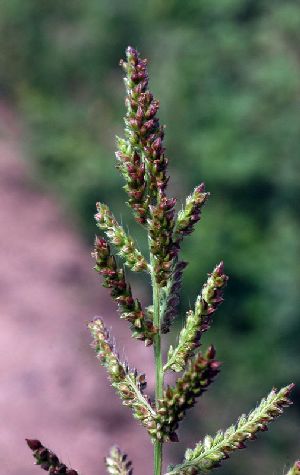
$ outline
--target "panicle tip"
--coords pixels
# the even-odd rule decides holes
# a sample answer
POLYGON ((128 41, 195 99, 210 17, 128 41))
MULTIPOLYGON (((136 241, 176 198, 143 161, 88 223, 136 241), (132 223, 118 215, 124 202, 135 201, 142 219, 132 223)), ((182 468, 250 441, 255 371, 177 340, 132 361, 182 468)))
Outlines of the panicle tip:
POLYGON ((39 449, 43 447, 40 441, 36 439, 28 439, 26 438, 27 445, 28 445, 30 449, 34 451, 39 449))

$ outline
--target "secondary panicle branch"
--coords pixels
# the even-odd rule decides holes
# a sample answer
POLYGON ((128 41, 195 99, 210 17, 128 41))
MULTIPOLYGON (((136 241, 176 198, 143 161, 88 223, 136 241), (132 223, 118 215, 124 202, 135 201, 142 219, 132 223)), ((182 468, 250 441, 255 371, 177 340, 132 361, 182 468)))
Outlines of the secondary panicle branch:
POLYGON ((60 461, 58 457, 50 450, 43 446, 39 440, 33 439, 25 439, 29 447, 33 452, 33 455, 35 459, 35 463, 45 470, 48 471, 49 475, 78 475, 77 471, 68 467, 60 461))
POLYGON ((229 427, 225 432, 219 431, 215 437, 206 436, 203 441, 196 445, 195 449, 188 449, 185 454, 185 458, 182 464, 174 467, 170 467, 167 475, 200 475, 220 466, 222 460, 227 459, 232 451, 239 449, 244 449, 246 440, 254 440, 257 432, 267 430, 267 424, 273 420, 282 413, 284 408, 293 403, 288 399, 293 386, 292 384, 277 391, 274 388, 266 398, 262 400, 258 407, 251 412, 248 416, 242 415, 236 425, 229 427))

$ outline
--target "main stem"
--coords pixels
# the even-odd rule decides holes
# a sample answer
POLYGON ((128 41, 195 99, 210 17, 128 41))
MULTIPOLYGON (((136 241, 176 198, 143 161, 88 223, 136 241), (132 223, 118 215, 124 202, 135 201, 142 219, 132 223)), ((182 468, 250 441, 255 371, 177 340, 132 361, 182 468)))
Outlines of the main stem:
MULTIPOLYGON (((158 400, 163 397, 163 366, 162 361, 161 340, 160 325, 161 327, 160 316, 160 289, 156 281, 153 268, 154 267, 152 264, 152 275, 153 297, 153 322, 157 329, 158 327, 158 333, 154 337, 154 343, 153 341, 154 349, 155 371, 155 396, 156 406, 158 406, 158 400)), ((154 475, 161 475, 162 471, 162 442, 156 440, 154 443, 154 475)))

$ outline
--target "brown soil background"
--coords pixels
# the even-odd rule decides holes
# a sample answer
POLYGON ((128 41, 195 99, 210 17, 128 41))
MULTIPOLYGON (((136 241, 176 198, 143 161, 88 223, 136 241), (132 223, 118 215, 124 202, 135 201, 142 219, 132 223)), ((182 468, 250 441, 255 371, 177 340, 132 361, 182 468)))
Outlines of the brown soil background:
POLYGON ((93 272, 90 252, 61 212, 59 203, 47 195, 31 181, 28 165, 22 158, 22 133, 14 115, 5 104, 0 104, 0 258, 1 265, 0 284, 0 315, 1 321, 0 344, 0 460, 1 472, 7 475, 31 475, 42 473, 38 467, 34 467, 31 454, 24 442, 25 437, 38 438, 68 464, 84 475, 98 475, 105 472, 103 459, 112 444, 116 443, 129 453, 134 462, 135 472, 146 475, 152 472, 152 448, 143 428, 134 421, 129 410, 121 406, 116 396, 108 384, 104 370, 100 367, 89 345, 90 337, 85 325, 94 315, 101 314, 112 328, 117 338, 119 347, 139 369, 148 370, 152 361, 152 351, 144 348, 142 343, 129 341, 129 331, 126 323, 119 320, 105 290, 100 285, 97 275, 93 272))

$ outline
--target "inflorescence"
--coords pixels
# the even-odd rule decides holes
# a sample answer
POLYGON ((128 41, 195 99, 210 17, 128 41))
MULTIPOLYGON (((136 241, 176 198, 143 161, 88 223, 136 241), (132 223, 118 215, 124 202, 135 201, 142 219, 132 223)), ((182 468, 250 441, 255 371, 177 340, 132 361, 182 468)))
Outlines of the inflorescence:
MULTIPOLYGON (((145 374, 131 368, 126 361, 121 361, 115 344, 101 318, 95 318, 88 326, 93 338, 92 346, 100 363, 106 370, 111 384, 124 405, 131 409, 135 418, 145 427, 154 445, 154 475, 162 475, 162 444, 169 441, 174 442, 178 440, 177 429, 187 410, 191 409, 212 383, 220 370, 221 364, 215 357, 216 351, 212 345, 205 351, 200 350, 203 335, 210 327, 214 315, 223 300, 223 292, 228 280, 222 262, 216 266, 208 278, 196 300, 194 308, 187 311, 184 325, 180 332, 176 346, 170 346, 165 364, 162 363, 161 336, 170 331, 171 325, 178 315, 183 272, 188 264, 180 258, 180 249, 183 239, 192 233, 200 219, 209 195, 203 183, 199 184, 187 198, 181 210, 176 213, 176 199, 167 195, 168 176, 164 140, 164 126, 160 125, 158 117, 159 103, 148 88, 147 60, 142 58, 134 48, 128 46, 125 60, 120 63, 125 73, 126 107, 124 138, 117 138, 116 165, 125 182, 124 188, 128 196, 128 203, 136 220, 147 232, 149 248, 149 260, 140 252, 134 240, 123 228, 105 203, 97 203, 95 218, 97 226, 107 237, 97 235, 92 255, 95 260, 95 270, 101 277, 103 286, 109 289, 112 299, 116 302, 120 318, 129 322, 132 336, 145 342, 146 346, 154 345, 156 377, 156 392, 154 400, 145 394, 146 382, 145 374), (140 300, 134 297, 125 268, 132 272, 144 272, 149 275, 153 291, 153 305, 144 308, 140 300), (173 386, 164 386, 164 372, 171 371, 182 373, 173 386)), ((291 404, 289 397, 293 384, 278 391, 274 389, 248 416, 242 415, 236 424, 223 431, 219 431, 215 437, 207 436, 192 449, 187 450, 182 464, 169 467, 167 475, 200 475, 217 467, 235 450, 244 448, 246 441, 254 439, 259 431, 267 431, 267 424, 283 412, 283 408, 291 404)), ((56 455, 36 440, 27 440, 37 464, 51 475, 78 475, 77 471, 69 468, 61 462, 56 455)), ((112 475, 132 475, 132 464, 119 448, 113 447, 105 460, 107 472, 112 475)), ((296 462, 286 475, 300 475, 300 462, 296 462)))

